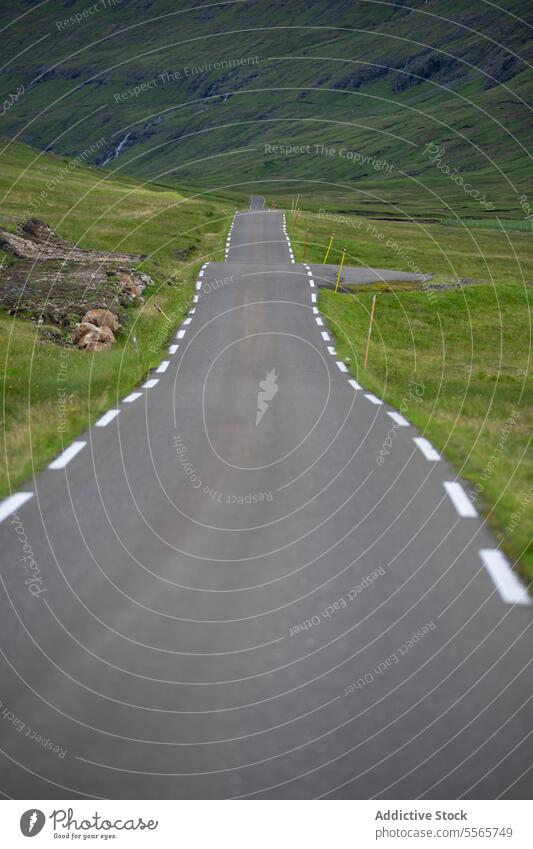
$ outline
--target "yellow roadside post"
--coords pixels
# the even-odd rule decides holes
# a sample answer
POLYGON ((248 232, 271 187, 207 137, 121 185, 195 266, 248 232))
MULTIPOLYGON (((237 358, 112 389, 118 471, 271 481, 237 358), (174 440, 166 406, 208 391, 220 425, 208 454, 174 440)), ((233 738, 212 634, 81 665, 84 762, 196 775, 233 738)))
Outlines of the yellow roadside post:
POLYGON ((345 257, 347 250, 347 246, 345 246, 343 252, 339 269, 337 277, 335 289, 335 293, 337 292, 338 288, 345 259, 345 257))
POLYGON ((335 236, 335 232, 333 232, 323 261, 323 264, 326 264, 333 242, 335 236))
POLYGON ((375 309, 376 295, 374 295, 372 301, 371 313, 368 334, 365 353, 364 367, 366 371, 367 366, 370 344, 375 309))
POLYGON ((168 322, 170 323, 171 320, 157 303, 154 303, 155 308, 162 314, 167 321, 168 322))

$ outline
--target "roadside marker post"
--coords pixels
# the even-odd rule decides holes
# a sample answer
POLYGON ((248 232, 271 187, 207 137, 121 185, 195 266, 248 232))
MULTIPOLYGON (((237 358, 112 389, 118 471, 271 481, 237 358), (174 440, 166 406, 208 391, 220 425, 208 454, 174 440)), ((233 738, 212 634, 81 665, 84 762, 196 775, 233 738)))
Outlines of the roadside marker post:
POLYGON ((326 264, 333 242, 335 236, 335 232, 333 232, 323 261, 323 264, 326 264))
POLYGON ((370 320, 368 333, 365 354, 364 367, 366 371, 367 366, 371 337, 375 309, 376 295, 373 295, 372 303, 370 320))
POLYGON ((154 303, 155 308, 161 313, 168 322, 172 321, 171 320, 157 303, 154 303))
POLYGON ((344 248, 338 273, 334 292, 337 293, 344 263, 347 250, 347 246, 344 247, 344 248))

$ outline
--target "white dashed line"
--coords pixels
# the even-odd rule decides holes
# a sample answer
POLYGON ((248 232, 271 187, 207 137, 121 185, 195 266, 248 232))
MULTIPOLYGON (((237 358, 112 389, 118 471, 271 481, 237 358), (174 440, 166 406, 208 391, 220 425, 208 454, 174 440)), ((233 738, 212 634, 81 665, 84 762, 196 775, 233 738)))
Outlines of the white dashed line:
POLYGON ((331 341, 329 334, 325 331, 323 331, 322 330, 321 335, 324 341, 331 341))
POLYGON ((186 332, 186 330, 179 330, 176 336, 177 339, 181 339, 185 336, 186 332))
POLYGON ((336 349, 332 346, 327 346, 328 353, 333 356, 334 356, 337 354, 336 349))
POLYGON ((351 379, 347 382, 352 386, 353 389, 357 391, 362 389, 362 388, 355 380, 351 379))
POLYGON ((25 503, 33 497, 33 492, 20 492, 9 497, 0 503, 0 522, 2 521, 15 512, 25 503))
POLYGON ((192 319, 191 317, 187 317, 182 323, 182 325, 188 325, 191 323, 192 319))
POLYGON ((375 395, 371 394, 365 394, 365 398, 366 398, 372 403, 376 405, 380 405, 383 403, 381 399, 377 398, 375 395))
POLYGON ((134 392, 128 396, 123 399, 124 404, 125 403, 131 403, 141 397, 143 393, 139 392, 134 392))
POLYGON ((318 317, 319 318, 315 318, 316 325, 323 326, 323 322, 322 318, 318 317))
POLYGON ((203 278, 204 272, 202 269, 199 273, 199 275, 197 275, 201 278, 202 276, 203 278))
POLYGON ((343 372, 347 372, 348 370, 345 364, 341 361, 337 361, 336 364, 340 371, 343 372))
POLYGON ((510 604, 517 604, 526 606, 530 606, 533 602, 526 589, 512 569, 506 558, 499 549, 482 549, 479 553, 483 563, 494 583, 503 601, 510 604))
POLYGON ((179 347, 179 345, 178 344, 174 344, 169 346, 169 354, 174 355, 178 349, 179 347))
POLYGON ((389 417, 395 422, 398 426, 405 427, 409 426, 409 422, 400 414, 396 412, 388 412, 389 417))
POLYGON ((313 307, 312 312, 314 313, 312 314, 318 315, 319 313, 319 311, 317 307, 313 307))
POLYGON ((156 370, 156 373, 164 373, 167 369, 170 364, 170 361, 166 360, 165 360, 160 363, 160 364, 156 370))
POLYGON ((147 380, 143 385, 143 388, 150 389, 154 387, 158 384, 159 380, 154 378, 147 380))
POLYGON ((312 303, 316 303, 317 299, 317 297, 316 293, 311 293, 311 299, 312 303))
POLYGON ((438 461, 442 458, 440 455, 428 440, 422 437, 415 437, 413 440, 414 442, 423 454, 427 460, 434 461, 438 461))
POLYGON ((85 447, 86 443, 85 441, 75 441, 51 463, 49 464, 48 468, 54 470, 63 468, 85 447))
POLYGON ((315 288, 315 284, 313 280, 311 278, 309 281, 309 284, 311 288, 315 288))
POLYGON ((119 409, 113 409, 106 412, 95 424, 96 427, 105 427, 115 418, 119 415, 119 409))
POLYGON ((197 291, 201 289, 202 284, 199 282, 197 282, 195 286, 195 287, 197 291))
POLYGON ((199 296, 197 295, 196 294, 193 298, 193 303, 198 303, 199 300, 199 296))
POLYGON ((479 514, 459 483, 455 482, 444 482, 444 487, 447 493, 455 507, 458 513, 462 517, 475 517, 479 514))
POLYGON ((313 275, 311 271, 309 270, 308 269, 307 273, 309 277, 312 277, 313 275))
POLYGON ((191 310, 190 308, 189 315, 192 315, 196 313, 196 308, 192 308, 191 310))

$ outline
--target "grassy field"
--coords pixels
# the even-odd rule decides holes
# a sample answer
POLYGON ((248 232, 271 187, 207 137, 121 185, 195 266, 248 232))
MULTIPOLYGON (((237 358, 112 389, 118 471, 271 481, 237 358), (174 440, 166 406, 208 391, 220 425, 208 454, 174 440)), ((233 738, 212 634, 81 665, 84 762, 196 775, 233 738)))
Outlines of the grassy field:
POLYGON ((145 305, 128 308, 127 326, 112 349, 92 355, 38 339, 36 324, 0 312, 0 346, 2 385, 2 443, 0 474, 0 495, 4 495, 27 480, 102 412, 137 385, 149 369, 161 361, 166 341, 190 304, 195 276, 202 261, 223 257, 224 240, 234 211, 228 202, 187 196, 171 190, 141 185, 132 180, 102 179, 102 172, 79 165, 64 172, 69 160, 41 154, 24 145, 16 144, 0 155, 1 224, 11 230, 27 215, 41 217, 64 237, 79 243, 82 247, 135 252, 148 255, 140 267, 153 277, 155 285, 145 290, 145 305), (170 321, 155 308, 157 302, 170 321))
POLYGON ((339 353, 350 360, 350 368, 363 385, 399 408, 412 378, 425 387, 421 402, 408 410, 409 417, 453 463, 468 482, 470 496, 487 516, 508 554, 519 563, 526 578, 533 580, 533 524, 532 501, 533 459, 529 449, 533 422, 532 388, 530 373, 531 345, 531 282, 533 275, 533 249, 530 235, 519 230, 503 231, 352 219, 333 222, 303 212, 294 226, 293 216, 287 216, 297 261, 302 259, 305 228, 310 225, 308 261, 321 261, 332 228, 337 232, 336 246, 348 245, 347 263, 433 272, 438 285, 446 287, 422 289, 419 284, 363 286, 348 295, 321 290, 319 305, 336 337, 339 353), (371 299, 377 291, 376 316, 368 369, 363 368, 371 299), (448 285, 458 277, 472 281, 460 287, 448 285))
POLYGON ((306 228, 309 228, 306 258, 307 262, 322 263, 332 232, 336 234, 328 263, 339 264, 343 247, 347 246, 346 265, 367 265, 416 273, 434 273, 436 281, 466 278, 488 282, 531 282, 533 278, 533 246, 530 232, 519 229, 494 229, 467 227, 459 220, 454 228, 444 224, 379 220, 325 211, 287 214, 288 228, 296 258, 301 260, 304 254, 306 228))

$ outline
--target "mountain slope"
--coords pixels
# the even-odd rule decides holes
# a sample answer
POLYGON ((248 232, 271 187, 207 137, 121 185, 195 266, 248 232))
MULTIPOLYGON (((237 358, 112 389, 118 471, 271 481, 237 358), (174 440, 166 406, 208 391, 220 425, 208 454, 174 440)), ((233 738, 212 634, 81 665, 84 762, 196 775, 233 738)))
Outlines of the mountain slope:
MULTIPOLYGON (((165 1, 99 2, 90 15, 84 3, 69 0, 32 8, 6 31, 10 59, 0 78, 4 97, 23 88, 23 94, 3 116, 4 132, 39 146, 74 155, 100 140, 102 148, 89 161, 167 183, 229 186, 243 194, 257 185, 269 193, 293 190, 331 192, 352 207, 383 211, 440 214, 447 203, 459 214, 520 216, 519 195, 525 191, 529 118, 527 94, 532 78, 528 62, 533 54, 524 2, 508 0, 504 8, 478 3, 411 0, 410 4, 377 2, 294 2, 244 0, 189 7, 165 1), (469 176, 470 194, 444 171, 446 167, 469 176), (299 146, 290 152, 269 149, 266 145, 299 146), (438 162, 431 162, 430 153, 443 150, 438 162), (39 42, 29 50, 35 32, 41 34, 39 42)), ((20 4, 8 4, 8 20, 20 14, 20 4)))

